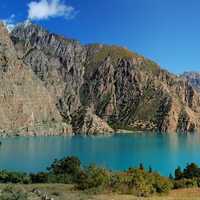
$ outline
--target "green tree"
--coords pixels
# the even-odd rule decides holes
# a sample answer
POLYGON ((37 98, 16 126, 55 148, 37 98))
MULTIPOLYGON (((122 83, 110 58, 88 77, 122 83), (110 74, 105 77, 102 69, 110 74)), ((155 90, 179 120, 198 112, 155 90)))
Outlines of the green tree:
POLYGON ((179 165, 177 169, 175 169, 175 178, 176 180, 180 180, 183 176, 183 174, 180 166, 179 165))
POLYGON ((140 163, 139 168, 139 169, 144 170, 144 167, 142 163, 140 163))
POLYGON ((200 177, 200 170, 198 166, 199 165, 194 164, 196 163, 190 163, 192 164, 188 164, 184 170, 183 173, 184 178, 195 178, 200 177))
POLYGON ((149 168, 148 172, 151 173, 152 173, 152 167, 150 165, 149 168))
POLYGON ((171 173, 170 172, 169 179, 172 180, 173 180, 173 177, 171 173))
POLYGON ((49 168, 47 168, 49 172, 51 172, 55 174, 63 174, 67 173, 68 174, 75 175, 80 171, 80 167, 81 163, 79 159, 77 157, 71 156, 72 157, 68 157, 60 160, 55 160, 49 168))

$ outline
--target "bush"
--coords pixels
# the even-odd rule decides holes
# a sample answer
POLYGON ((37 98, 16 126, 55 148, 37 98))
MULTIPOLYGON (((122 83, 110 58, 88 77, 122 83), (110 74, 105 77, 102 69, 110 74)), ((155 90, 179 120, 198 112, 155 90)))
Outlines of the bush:
POLYGON ((76 184, 78 189, 85 190, 95 188, 97 189, 98 188, 104 189, 107 185, 108 187, 109 179, 109 172, 102 168, 97 167, 93 165, 91 165, 80 172, 77 178, 76 184))
POLYGON ((187 179, 183 178, 185 179, 175 180, 174 183, 174 189, 187 188, 191 188, 199 186, 198 185, 197 180, 193 179, 187 179))
POLYGON ((40 172, 36 174, 30 174, 30 177, 32 181, 32 183, 48 183, 48 173, 42 172, 40 172))
POLYGON ((149 173, 142 169, 137 169, 131 168, 133 169, 130 169, 126 172, 122 173, 118 173, 112 176, 110 182, 110 186, 113 190, 114 192, 117 191, 122 193, 126 193, 133 194, 137 196, 141 196, 144 197, 149 196, 155 192, 160 193, 167 193, 172 188, 172 184, 170 180, 159 175, 155 173, 149 173))
POLYGON ((10 172, 3 170, 5 171, 0 171, 0 183, 20 183, 27 184, 31 183, 31 181, 30 176, 25 173, 15 172, 10 172))
POLYGON ((49 173, 48 176, 48 183, 57 183, 68 184, 72 183, 72 179, 70 175, 66 174, 55 174, 49 173))
POLYGON ((81 164, 79 159, 73 156, 70 157, 69 157, 59 160, 54 160, 54 161, 50 167, 46 169, 49 169, 47 170, 55 174, 62 174, 66 173, 70 174, 74 174, 78 172, 79 172, 80 168, 80 164, 81 164))
POLYGON ((49 168, 47 168, 50 173, 53 174, 58 175, 65 174, 67 178, 68 176, 68 181, 72 181, 71 182, 75 181, 75 180, 81 169, 80 164, 81 166, 81 163, 79 159, 73 156, 59 160, 55 160, 49 168))
POLYGON ((173 187, 173 183, 170 179, 163 177, 161 177, 161 176, 157 174, 156 176, 155 174, 156 179, 155 177, 155 183, 153 183, 155 189, 157 193, 168 193, 173 187))

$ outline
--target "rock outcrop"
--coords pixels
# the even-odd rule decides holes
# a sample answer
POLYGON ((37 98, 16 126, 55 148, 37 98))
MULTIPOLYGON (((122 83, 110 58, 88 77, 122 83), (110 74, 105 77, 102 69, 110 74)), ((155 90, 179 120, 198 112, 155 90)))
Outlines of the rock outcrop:
POLYGON ((83 107, 83 108, 76 111, 72 116, 72 122, 74 129, 75 132, 80 134, 83 133, 87 134, 88 135, 104 134, 108 134, 113 132, 113 129, 102 119, 96 115, 94 113, 89 107, 83 107))
MULTIPOLYGON (((51 97, 64 122, 71 125, 74 132, 91 134, 111 132, 115 129, 142 130, 169 132, 173 132, 178 131, 183 132, 200 130, 200 96, 189 82, 184 78, 176 76, 160 68, 156 63, 130 51, 124 48, 97 44, 93 45, 81 45, 78 41, 64 38, 55 34, 50 33, 42 28, 32 24, 20 24, 11 32, 11 38, 13 42, 19 58, 26 64, 43 84, 51 97)), ((1 70, 5 70, 3 66, 1 70)))

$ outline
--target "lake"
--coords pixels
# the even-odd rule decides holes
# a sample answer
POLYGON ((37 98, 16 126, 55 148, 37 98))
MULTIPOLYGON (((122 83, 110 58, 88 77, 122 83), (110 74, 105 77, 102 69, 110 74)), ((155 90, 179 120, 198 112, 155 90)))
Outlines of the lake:
POLYGON ((166 176, 174 172, 174 170, 179 164, 182 168, 189 162, 194 162, 200 165, 200 134, 184 134, 180 135, 176 134, 161 134, 143 133, 141 134, 117 134, 110 136, 75 136, 63 137, 59 136, 51 137, 11 137, 1 138, 2 144, 0 147, 0 169, 4 169, 17 171, 36 172, 46 170, 46 167, 50 165, 55 158, 59 159, 69 155, 78 156, 83 165, 95 164, 114 170, 123 170, 133 166, 138 166, 142 162, 147 169, 150 165, 155 170, 166 176))

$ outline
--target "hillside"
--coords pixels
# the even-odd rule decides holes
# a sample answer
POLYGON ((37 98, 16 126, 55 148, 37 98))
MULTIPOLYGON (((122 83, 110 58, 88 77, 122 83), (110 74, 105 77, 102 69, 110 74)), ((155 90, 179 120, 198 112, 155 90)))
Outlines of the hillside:
POLYGON ((0 129, 3 132, 10 130, 20 130, 31 133, 42 132, 50 132, 54 134, 55 130, 60 133, 79 133, 92 134, 113 132, 114 129, 143 130, 168 132, 183 131, 193 131, 200 130, 200 96, 192 86, 183 78, 178 77, 160 68, 156 63, 130 51, 124 48, 99 44, 89 45, 81 45, 78 41, 69 39, 50 33, 44 29, 31 23, 17 25, 10 35, 1 24, 0 30, 1 82, 1 103, 0 110, 1 114, 0 129))

